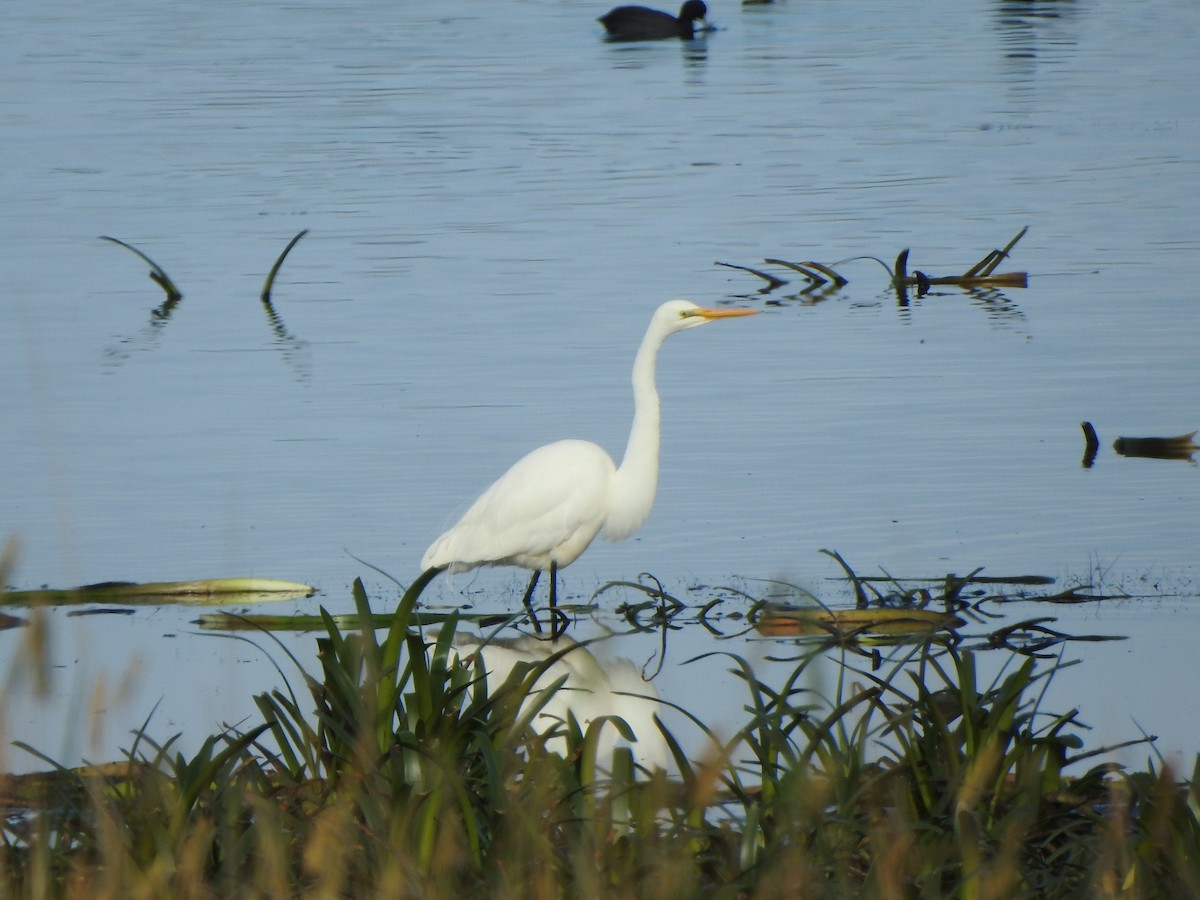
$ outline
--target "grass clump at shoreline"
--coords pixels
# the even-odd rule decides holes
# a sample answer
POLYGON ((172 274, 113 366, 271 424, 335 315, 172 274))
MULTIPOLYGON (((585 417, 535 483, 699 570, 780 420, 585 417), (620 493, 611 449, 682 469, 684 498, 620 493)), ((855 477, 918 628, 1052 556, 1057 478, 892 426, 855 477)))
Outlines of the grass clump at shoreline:
MULTIPOLYGON (((455 653, 453 617, 431 638, 421 632, 413 613, 424 579, 409 588, 386 630, 343 629, 327 613, 318 673, 304 674, 303 690, 280 689, 256 698, 261 721, 208 738, 191 757, 149 739, 144 725, 124 760, 112 766, 9 782, 0 842, 0 896, 9 897, 731 897, 1200 897, 1200 793, 1164 764, 1131 773, 1102 762, 1077 773, 1097 751, 1085 750, 1076 714, 1052 715, 1040 709, 1041 690, 1056 665, 1015 654, 999 677, 981 684, 973 653, 934 641, 919 644, 899 663, 868 669, 845 656, 831 697, 805 687, 817 646, 796 657, 793 674, 781 685, 761 682, 746 661, 728 657, 747 687, 746 720, 740 732, 699 760, 688 759, 674 735, 657 724, 675 765, 670 773, 642 769, 629 747, 600 753, 604 729, 629 730, 620 719, 566 720, 550 733, 532 726, 562 680, 546 688, 544 676, 575 644, 514 668, 502 682, 489 684, 479 658, 455 653)), ((353 590, 358 614, 368 621, 369 603, 360 582, 353 590)))

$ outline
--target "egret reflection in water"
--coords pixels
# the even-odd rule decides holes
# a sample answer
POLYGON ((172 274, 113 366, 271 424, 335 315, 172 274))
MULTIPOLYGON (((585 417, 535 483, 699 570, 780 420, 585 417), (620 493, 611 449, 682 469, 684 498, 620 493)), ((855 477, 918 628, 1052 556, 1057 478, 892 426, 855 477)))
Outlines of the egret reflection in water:
POLYGON ((537 733, 551 736, 547 747, 560 753, 566 750, 566 742, 562 733, 569 715, 573 715, 583 731, 603 717, 619 717, 628 725, 637 740, 628 741, 611 722, 604 724, 598 747, 598 761, 606 766, 616 748, 624 746, 631 749, 636 761, 649 768, 665 768, 670 760, 668 748, 654 720, 661 708, 657 690, 652 683, 644 679, 640 668, 629 659, 597 656, 589 646, 564 637, 552 642, 526 635, 515 638, 486 640, 458 633, 453 643, 463 658, 479 657, 485 670, 489 695, 494 694, 519 664, 537 665, 557 656, 536 681, 526 703, 540 701, 540 694, 561 677, 566 679, 534 717, 531 724, 537 733))

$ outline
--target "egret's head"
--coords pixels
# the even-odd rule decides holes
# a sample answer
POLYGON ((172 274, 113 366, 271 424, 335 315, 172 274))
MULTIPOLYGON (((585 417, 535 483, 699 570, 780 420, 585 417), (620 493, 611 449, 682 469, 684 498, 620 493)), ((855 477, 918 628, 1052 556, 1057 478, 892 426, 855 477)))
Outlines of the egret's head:
POLYGON ((656 311, 655 318, 671 333, 705 324, 716 319, 738 317, 756 314, 758 310, 739 308, 722 308, 718 309, 704 308, 686 300, 673 300, 665 303, 656 311))

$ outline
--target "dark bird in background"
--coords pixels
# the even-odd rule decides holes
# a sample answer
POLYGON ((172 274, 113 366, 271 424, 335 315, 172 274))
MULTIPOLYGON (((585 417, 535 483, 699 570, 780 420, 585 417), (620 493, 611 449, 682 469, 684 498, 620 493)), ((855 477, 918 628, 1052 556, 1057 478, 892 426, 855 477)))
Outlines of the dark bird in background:
POLYGON ((657 40, 674 38, 693 39, 695 32, 694 22, 706 20, 707 8, 703 0, 685 0, 678 16, 641 6, 618 6, 597 20, 604 25, 609 40, 618 41, 657 40))

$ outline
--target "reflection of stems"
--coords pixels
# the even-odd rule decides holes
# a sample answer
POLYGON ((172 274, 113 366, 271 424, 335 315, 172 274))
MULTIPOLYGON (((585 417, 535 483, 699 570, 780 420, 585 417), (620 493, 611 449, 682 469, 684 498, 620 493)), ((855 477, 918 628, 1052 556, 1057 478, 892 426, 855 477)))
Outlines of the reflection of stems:
POLYGON ((270 300, 264 297, 262 302, 268 319, 269 324, 277 339, 282 342, 292 342, 295 340, 287 331, 286 327, 276 312, 270 300))
POLYGON ((304 377, 306 368, 304 356, 308 346, 307 342, 297 338, 290 334, 282 320, 276 312, 267 294, 263 292, 262 303, 271 329, 274 334, 286 360, 295 369, 298 376, 304 377))
POLYGON ((180 295, 176 293, 174 296, 170 296, 157 308, 150 311, 151 318, 150 325, 153 330, 162 327, 170 317, 174 309, 181 299, 180 295))
POLYGON ((300 232, 289 242, 276 261, 268 275, 261 296, 262 300, 270 311, 270 296, 274 281, 281 266, 287 256, 298 241, 308 233, 308 229, 305 229, 300 232))
POLYGON ((160 286, 165 292, 167 296, 167 302, 163 308, 165 313, 169 314, 170 308, 182 298, 182 294, 177 288, 163 269, 145 254, 135 247, 116 238, 102 235, 101 239, 114 243, 131 251, 149 265, 152 270, 149 274, 150 279, 160 286))
POLYGON ((283 350, 285 359, 294 365, 299 376, 305 375, 303 361, 299 358, 307 348, 307 343, 291 335, 274 308, 271 299, 271 292, 274 281, 283 262, 297 242, 308 233, 308 229, 304 229, 292 238, 280 255, 268 274, 260 297, 270 326, 283 350))
POLYGON ((275 262, 263 286, 262 300, 267 322, 275 333, 275 340, 279 342, 283 350, 283 357, 295 367, 297 376, 304 377, 305 366, 300 357, 308 347, 307 343, 289 334, 287 328, 271 303, 271 288, 275 283, 275 277, 280 271, 280 267, 298 241, 309 233, 306 228, 291 240, 275 262))
MULTIPOLYGON (((139 249, 119 239, 102 235, 101 239, 116 244, 129 250, 151 267, 149 277, 167 294, 164 302, 158 307, 151 310, 148 326, 142 333, 147 336, 143 340, 152 344, 160 329, 163 329, 176 307, 182 299, 182 294, 162 268, 139 249)), ((112 348, 107 351, 108 355, 117 360, 121 360, 128 356, 128 352, 118 348, 112 348)), ((123 344, 130 344, 133 338, 122 339, 123 344)))

